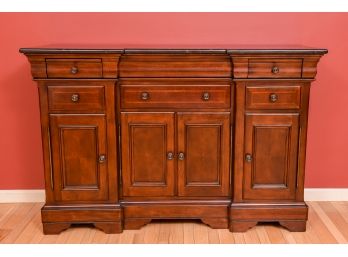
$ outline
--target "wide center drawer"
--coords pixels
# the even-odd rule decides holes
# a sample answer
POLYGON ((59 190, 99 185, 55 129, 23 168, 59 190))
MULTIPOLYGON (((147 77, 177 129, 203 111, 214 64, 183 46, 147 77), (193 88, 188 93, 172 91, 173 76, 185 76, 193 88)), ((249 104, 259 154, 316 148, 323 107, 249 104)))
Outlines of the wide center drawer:
POLYGON ((230 85, 169 85, 121 85, 120 89, 121 93, 120 97, 121 103, 121 108, 230 108, 230 85))

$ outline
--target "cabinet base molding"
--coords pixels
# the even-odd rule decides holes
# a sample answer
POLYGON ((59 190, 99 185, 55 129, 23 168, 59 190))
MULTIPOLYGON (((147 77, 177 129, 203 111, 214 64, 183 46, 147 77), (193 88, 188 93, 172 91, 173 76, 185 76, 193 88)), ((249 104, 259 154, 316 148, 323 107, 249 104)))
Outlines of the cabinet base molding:
POLYGON ((114 205, 110 206, 106 205, 99 206, 80 206, 82 207, 74 206, 75 207, 67 206, 45 206, 41 209, 41 213, 43 224, 43 228, 44 234, 57 234, 75 224, 91 224, 108 234, 119 233, 123 232, 123 227, 122 216, 123 216, 121 207, 118 205, 114 205))
POLYGON ((306 227, 306 223, 308 215, 308 206, 304 203, 288 204, 290 205, 281 204, 277 205, 277 204, 268 205, 264 204, 247 204, 245 203, 241 204, 237 204, 232 204, 230 211, 230 219, 229 228, 231 232, 245 232, 250 228, 254 226, 259 222, 277 222, 284 227, 293 232, 298 232, 305 231, 306 227))
POLYGON ((206 203, 194 204, 192 202, 182 203, 177 202, 172 204, 164 203, 145 202, 139 203, 126 203, 123 205, 124 211, 124 229, 138 229, 149 223, 154 219, 199 219, 204 223, 213 228, 228 228, 228 207, 231 203, 228 201, 220 202, 216 203, 207 201, 206 203))

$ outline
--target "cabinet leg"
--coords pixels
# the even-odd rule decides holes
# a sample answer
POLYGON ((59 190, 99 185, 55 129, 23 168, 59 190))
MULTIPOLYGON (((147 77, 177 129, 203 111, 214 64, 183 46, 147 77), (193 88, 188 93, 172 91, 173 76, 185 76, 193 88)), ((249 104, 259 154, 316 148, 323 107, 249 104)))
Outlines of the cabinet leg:
POLYGON ((259 222, 255 221, 240 221, 230 220, 229 226, 229 230, 232 232, 245 232, 249 229, 255 226, 259 222))
POLYGON ((152 219, 142 218, 129 218, 124 220, 124 229, 129 230, 135 230, 139 229, 147 224, 151 222, 152 219))
POLYGON ((228 219, 226 218, 202 218, 201 221, 205 224, 209 226, 214 229, 224 229, 228 228, 228 219))
POLYGON ((64 230, 68 229, 71 225, 71 223, 48 223, 44 222, 43 225, 43 232, 45 235, 49 235, 58 234, 64 230))
POLYGON ((122 225, 120 222, 95 222, 94 225, 97 228, 101 230, 107 234, 111 234, 122 233, 123 230, 122 225))
POLYGON ((289 231, 294 232, 302 232, 306 231, 306 221, 304 220, 295 220, 291 221, 285 220, 287 221, 279 221, 279 224, 284 227, 288 229, 289 231))

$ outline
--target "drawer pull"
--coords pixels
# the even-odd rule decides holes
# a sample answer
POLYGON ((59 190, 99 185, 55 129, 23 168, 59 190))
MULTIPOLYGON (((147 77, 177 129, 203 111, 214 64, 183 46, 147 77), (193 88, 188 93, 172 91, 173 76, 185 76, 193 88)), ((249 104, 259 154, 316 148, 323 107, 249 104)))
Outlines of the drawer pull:
POLYGON ((71 73, 73 74, 77 74, 78 72, 78 68, 75 66, 74 65, 71 69, 71 73))
POLYGON ((249 153, 245 155, 245 159, 247 163, 248 161, 250 163, 252 160, 253 159, 251 153, 250 155, 249 153))
POLYGON ((208 101, 210 98, 210 94, 208 92, 204 92, 202 96, 202 98, 204 101, 208 101))
POLYGON ((273 66, 275 67, 272 67, 272 73, 275 74, 279 73, 279 68, 277 66, 273 66))
POLYGON ((178 159, 182 161, 183 161, 185 157, 183 152, 180 152, 178 155, 178 159))
POLYGON ((278 95, 274 93, 271 93, 269 96, 269 98, 270 102, 275 103, 273 102, 277 102, 278 98, 278 95))
POLYGON ((170 151, 167 155, 167 159, 169 160, 173 160, 174 158, 174 154, 171 152, 170 151))
POLYGON ((71 101, 76 103, 77 102, 78 102, 80 98, 79 94, 72 94, 71 99, 71 101))
POLYGON ((98 160, 100 164, 104 163, 106 160, 106 155, 105 154, 101 154, 100 156, 99 154, 99 159, 98 160))
POLYGON ((141 95, 141 99, 144 100, 148 100, 150 98, 150 94, 147 92, 142 92, 141 95))

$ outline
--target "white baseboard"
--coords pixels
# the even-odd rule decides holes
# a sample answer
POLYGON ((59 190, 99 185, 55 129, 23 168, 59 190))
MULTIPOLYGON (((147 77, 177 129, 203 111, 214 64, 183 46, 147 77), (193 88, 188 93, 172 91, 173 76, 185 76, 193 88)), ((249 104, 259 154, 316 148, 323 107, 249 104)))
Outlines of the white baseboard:
POLYGON ((26 202, 45 202, 45 190, 0 190, 0 203, 7 203, 26 202))
MULTIPOLYGON (((305 201, 348 201, 348 188, 306 188, 304 191, 304 195, 305 201)), ((0 203, 5 203, 28 202, 45 202, 45 190, 0 190, 0 203)))

